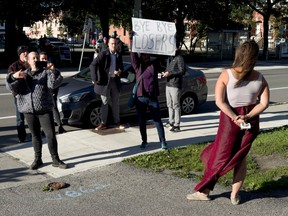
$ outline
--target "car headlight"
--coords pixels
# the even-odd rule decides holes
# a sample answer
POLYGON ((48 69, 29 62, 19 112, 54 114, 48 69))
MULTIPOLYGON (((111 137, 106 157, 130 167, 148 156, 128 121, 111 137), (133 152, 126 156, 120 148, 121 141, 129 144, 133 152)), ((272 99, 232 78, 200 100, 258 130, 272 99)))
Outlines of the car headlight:
POLYGON ((70 102, 74 103, 79 102, 81 100, 91 92, 81 92, 83 93, 73 94, 68 94, 63 96, 59 98, 59 101, 62 103, 72 103, 70 102))

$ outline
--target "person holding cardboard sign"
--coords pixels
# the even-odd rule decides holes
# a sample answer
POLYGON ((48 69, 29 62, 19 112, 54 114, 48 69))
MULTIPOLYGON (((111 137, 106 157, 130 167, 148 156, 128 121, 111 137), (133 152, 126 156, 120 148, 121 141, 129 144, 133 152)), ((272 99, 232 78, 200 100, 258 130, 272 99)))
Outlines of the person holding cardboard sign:
POLYGON ((157 98, 159 94, 158 78, 157 65, 152 63, 150 60, 150 55, 148 54, 131 52, 130 57, 131 55, 131 63, 136 73, 137 81, 142 74, 142 77, 138 86, 136 95, 137 95, 136 107, 138 115, 140 132, 142 140, 142 144, 140 146, 141 149, 145 149, 147 146, 147 140, 146 117, 146 110, 149 109, 153 119, 155 125, 157 129, 158 134, 162 149, 167 149, 167 143, 165 137, 165 133, 163 125, 161 118, 160 108, 159 103, 157 98))

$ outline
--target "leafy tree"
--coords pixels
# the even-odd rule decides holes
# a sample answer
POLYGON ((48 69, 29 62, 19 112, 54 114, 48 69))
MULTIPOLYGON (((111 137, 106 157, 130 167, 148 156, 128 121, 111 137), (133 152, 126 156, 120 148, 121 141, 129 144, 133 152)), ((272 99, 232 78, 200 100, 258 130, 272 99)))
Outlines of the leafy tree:
POLYGON ((268 58, 268 41, 269 21, 271 16, 274 15, 277 17, 284 15, 283 13, 287 12, 288 5, 286 0, 256 0, 252 1, 246 0, 240 1, 234 0, 233 2, 237 4, 242 4, 247 5, 257 12, 263 16, 263 38, 264 40, 263 55, 267 60, 268 58))
MULTIPOLYGON (((211 30, 230 29, 243 29, 243 24, 240 22, 230 18, 231 13, 233 12, 233 8, 230 0, 219 0, 215 1, 209 0, 169 0, 171 1, 163 0, 153 0, 155 1, 142 0, 142 10, 143 18, 154 19, 168 21, 175 21, 177 32, 177 41, 182 43, 185 36, 185 27, 184 20, 193 20, 198 22, 193 22, 191 40, 195 41, 194 46, 195 49, 196 42, 206 35, 206 33, 209 29, 211 30)), ((189 51, 193 51, 193 47, 191 46, 189 51)))
POLYGON ((75 31, 79 33, 80 33, 79 30, 84 27, 83 26, 85 19, 86 16, 93 17, 97 16, 99 19, 101 24, 102 30, 104 36, 108 36, 109 32, 109 21, 111 14, 112 10, 114 7, 115 1, 111 0, 81 0, 83 1, 75 0, 63 0, 62 10, 63 10, 64 15, 63 20, 63 24, 68 26, 69 32, 74 33, 71 31, 75 31), (77 26, 76 28, 74 27, 77 26))
POLYGON ((62 0, 44 0, 40 1, 36 0, 14 0, 16 1, 10 0, 11 1, 4 0, 0 0, 1 9, 0 12, 0 19, 5 20, 5 55, 7 59, 7 65, 14 61, 17 57, 16 49, 19 45, 27 43, 27 39, 23 32, 23 26, 29 26, 35 22, 41 20, 45 19, 51 12, 55 13, 59 12, 62 0), (17 13, 16 11, 21 11, 21 13, 17 13))

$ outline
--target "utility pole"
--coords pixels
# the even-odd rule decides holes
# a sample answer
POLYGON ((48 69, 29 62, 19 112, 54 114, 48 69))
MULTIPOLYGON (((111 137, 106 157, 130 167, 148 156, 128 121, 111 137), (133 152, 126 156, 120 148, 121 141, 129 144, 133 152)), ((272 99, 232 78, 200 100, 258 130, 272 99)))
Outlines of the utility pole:
POLYGON ((142 18, 141 4, 142 4, 141 0, 134 0, 134 6, 133 13, 133 17, 138 18, 142 18))

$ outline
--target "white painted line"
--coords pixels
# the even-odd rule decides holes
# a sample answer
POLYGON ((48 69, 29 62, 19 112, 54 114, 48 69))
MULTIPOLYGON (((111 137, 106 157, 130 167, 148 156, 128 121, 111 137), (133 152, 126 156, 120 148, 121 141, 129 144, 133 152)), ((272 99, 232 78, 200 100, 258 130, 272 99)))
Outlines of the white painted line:
POLYGON ((1 93, 0 96, 3 96, 12 95, 12 93, 1 93))
POLYGON ((0 117, 0 120, 7 119, 16 118, 16 116, 7 116, 3 117, 0 117))

